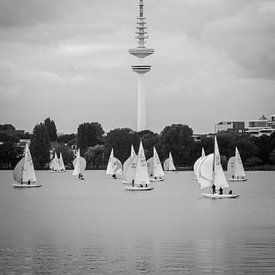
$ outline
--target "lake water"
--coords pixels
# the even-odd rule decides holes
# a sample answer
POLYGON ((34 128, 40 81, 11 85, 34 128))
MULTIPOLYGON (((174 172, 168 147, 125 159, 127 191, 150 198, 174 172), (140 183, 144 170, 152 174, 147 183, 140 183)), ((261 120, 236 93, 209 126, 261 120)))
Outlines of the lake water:
POLYGON ((164 182, 154 183, 155 190, 147 192, 131 192, 123 190, 123 184, 106 176, 104 171, 85 171, 85 182, 74 179, 70 171, 60 174, 38 171, 37 176, 38 180, 43 186, 39 188, 20 190, 11 187, 12 179, 12 171, 0 171, 0 274, 178 274, 275 274, 275 172, 248 172, 248 182, 231 184, 233 192, 241 195, 239 199, 215 200, 201 198, 199 189, 193 178, 192 172, 180 172, 167 174, 164 182))

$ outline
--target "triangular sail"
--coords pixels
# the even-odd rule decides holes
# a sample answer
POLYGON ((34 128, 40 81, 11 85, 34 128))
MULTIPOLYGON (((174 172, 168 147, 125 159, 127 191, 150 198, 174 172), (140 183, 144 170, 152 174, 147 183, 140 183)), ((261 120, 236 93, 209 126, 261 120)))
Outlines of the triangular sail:
POLYGON ((125 172, 124 173, 124 178, 126 182, 130 183, 134 180, 136 172, 137 160, 137 156, 135 156, 131 161, 130 165, 129 166, 125 172))
POLYGON ((79 174, 84 172, 86 168, 86 160, 82 157, 80 155, 80 150, 78 150, 77 153, 77 155, 73 162, 74 169, 72 175, 77 176, 75 175, 79 175, 79 174))
POLYGON ((123 173, 125 174, 127 170, 131 165, 132 161, 136 156, 136 154, 134 150, 133 145, 131 145, 131 153, 130 155, 123 164, 123 173))
POLYGON ((36 182, 36 176, 35 174, 34 167, 30 151, 27 142, 26 144, 24 160, 23 174, 22 179, 23 182, 36 182))
POLYGON ((195 175, 197 179, 198 177, 200 164, 202 160, 205 156, 205 152, 203 147, 202 150, 201 157, 197 159, 195 163, 194 162, 193 171, 195 175))
POLYGON ((157 152, 155 147, 153 147, 153 155, 154 153, 153 157, 154 173, 154 177, 155 177, 159 178, 164 176, 164 172, 162 166, 157 152))
POLYGON ((22 183, 23 177, 23 173, 25 158, 23 157, 17 164, 14 169, 13 172, 13 177, 16 182, 21 183, 22 183))
POLYGON ((164 170, 167 171, 174 171, 176 170, 173 160, 171 152, 169 152, 169 158, 164 161, 164 165, 162 166, 164 166, 164 170))
POLYGON ((212 183, 213 177, 213 164, 214 154, 210 154, 202 158, 201 161, 199 165, 199 170, 197 179, 199 184, 200 188, 205 188, 209 187, 212 183))
POLYGON ((222 168, 220 155, 216 137, 215 135, 214 146, 214 160, 213 179, 213 183, 216 187, 217 189, 221 187, 224 188, 225 188, 229 187, 222 168))
POLYGON ((227 167, 227 171, 229 175, 230 179, 231 178, 235 177, 235 156, 233 156, 228 160, 227 167))
POLYGON ((59 162, 56 152, 55 153, 55 154, 52 165, 53 165, 52 168, 53 166, 53 171, 58 172, 61 170, 59 163, 59 162))
POLYGON ((109 157, 106 173, 108 175, 112 175, 114 174, 113 167, 113 157, 114 159, 113 147, 112 149, 109 157))
POLYGON ((136 171, 134 182, 134 184, 139 186, 140 184, 143 185, 147 184, 148 185, 150 181, 149 182, 149 178, 147 170, 147 164, 145 156, 143 146, 141 141, 140 143, 138 155, 136 171))
POLYGON ((245 173, 242 161, 238 150, 236 146, 235 151, 235 178, 245 178, 245 173))
POLYGON ((62 155, 61 151, 60 153, 59 162, 59 166, 61 171, 65 171, 66 170, 65 167, 62 155))
POLYGON ((122 165, 119 159, 115 157, 113 159, 112 166, 113 174, 120 175, 122 174, 122 165))

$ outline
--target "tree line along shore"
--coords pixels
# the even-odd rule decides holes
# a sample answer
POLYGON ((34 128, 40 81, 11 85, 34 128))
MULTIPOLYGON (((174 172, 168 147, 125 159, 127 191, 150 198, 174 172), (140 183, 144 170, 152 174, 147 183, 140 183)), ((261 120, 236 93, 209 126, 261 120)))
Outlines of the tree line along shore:
MULTIPOLYGON (((202 146, 206 154, 213 153, 214 134, 201 135, 199 141, 193 137, 193 130, 188 125, 180 124, 174 124, 167 126, 159 133, 155 133, 149 130, 138 132, 128 128, 118 128, 105 132, 101 124, 97 122, 88 122, 80 124, 77 130, 77 134, 71 134, 57 135, 57 128, 54 121, 47 117, 44 121, 35 125, 31 134, 27 133, 21 134, 0 133, 0 169, 13 169, 17 162, 22 158, 24 147, 20 145, 20 140, 30 140, 30 148, 34 163, 35 169, 47 169, 54 152, 58 155, 62 152, 64 163, 67 169, 71 169, 76 149, 79 148, 82 156, 87 160, 87 169, 105 169, 107 165, 110 152, 113 147, 115 156, 123 163, 130 156, 131 144, 137 153, 140 140, 142 140, 146 157, 146 159, 150 158, 153 154, 153 145, 157 150, 161 161, 165 160, 170 152, 172 153, 175 165, 178 170, 192 170, 194 162, 200 157, 202 146)), ((246 170, 275 170, 275 133, 269 136, 264 135, 260 137, 250 136, 244 133, 226 132, 216 134, 218 141, 220 150, 222 165, 226 167, 228 159, 234 155, 235 147, 238 147, 244 166, 246 170)), ((5 130, 10 124, 0 125, 0 130, 5 130)))

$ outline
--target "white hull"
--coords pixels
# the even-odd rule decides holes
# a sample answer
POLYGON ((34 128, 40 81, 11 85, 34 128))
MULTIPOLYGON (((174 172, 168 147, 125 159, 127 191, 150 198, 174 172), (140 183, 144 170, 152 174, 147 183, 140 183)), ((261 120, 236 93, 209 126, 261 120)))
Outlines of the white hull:
POLYGON ((164 179, 162 178, 155 179, 153 178, 148 179, 151 181, 149 182, 155 182, 164 181, 164 179))
POLYGON ((222 195, 218 194, 202 193, 201 194, 202 196, 206 198, 217 199, 223 199, 232 198, 236 198, 240 196, 241 195, 225 194, 222 195))
POLYGON ((130 184, 130 183, 124 180, 122 181, 121 182, 121 183, 126 184, 130 184))
POLYGON ((228 179, 228 181, 235 182, 243 181, 247 181, 247 179, 235 179, 232 178, 228 179))
POLYGON ((25 184, 12 184, 13 187, 18 188, 29 188, 40 187, 43 185, 39 184, 27 184, 23 183, 25 184))
POLYGON ((142 187, 134 186, 134 187, 132 186, 130 187, 125 187, 125 190, 130 191, 148 191, 154 189, 153 187, 142 187))

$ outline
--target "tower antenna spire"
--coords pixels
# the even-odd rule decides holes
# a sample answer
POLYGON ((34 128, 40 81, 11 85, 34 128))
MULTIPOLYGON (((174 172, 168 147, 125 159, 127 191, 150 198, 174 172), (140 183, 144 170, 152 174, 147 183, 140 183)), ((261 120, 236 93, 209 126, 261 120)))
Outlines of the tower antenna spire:
POLYGON ((133 65, 132 68, 134 72, 138 73, 138 110, 137 127, 137 131, 141 131, 146 129, 145 112, 145 93, 143 75, 151 70, 151 65, 144 65, 142 61, 146 57, 154 53, 154 49, 150 49, 145 47, 145 40, 148 39, 148 34, 146 24, 146 19, 144 16, 144 5, 143 0, 139 0, 139 11, 137 19, 136 28, 136 32, 137 36, 136 37, 138 41, 138 47, 131 49, 129 49, 129 53, 139 58, 140 64, 138 65, 133 65))

